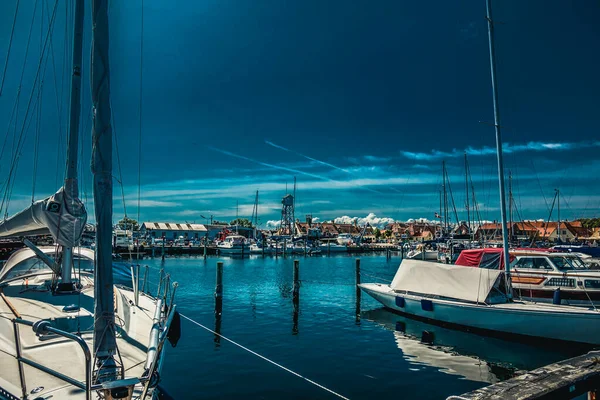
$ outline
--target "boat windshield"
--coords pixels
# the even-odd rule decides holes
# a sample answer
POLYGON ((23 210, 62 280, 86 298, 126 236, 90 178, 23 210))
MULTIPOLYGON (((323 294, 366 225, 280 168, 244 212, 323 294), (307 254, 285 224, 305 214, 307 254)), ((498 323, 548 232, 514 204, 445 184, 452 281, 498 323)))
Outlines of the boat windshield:
MULTIPOLYGON (((29 257, 19 262, 7 271, 5 276, 2 277, 2 281, 8 281, 16 278, 41 274, 50 274, 54 272, 42 261, 37 257, 29 257)), ((74 268, 84 270, 93 270, 94 267, 93 260, 85 257, 79 257, 74 254, 74 268)), ((50 258, 54 258, 51 255, 50 258)))
POLYGON ((587 268, 585 264, 581 260, 576 257, 553 256, 549 256, 550 260, 556 265, 558 269, 562 271, 575 270, 581 270, 587 268))

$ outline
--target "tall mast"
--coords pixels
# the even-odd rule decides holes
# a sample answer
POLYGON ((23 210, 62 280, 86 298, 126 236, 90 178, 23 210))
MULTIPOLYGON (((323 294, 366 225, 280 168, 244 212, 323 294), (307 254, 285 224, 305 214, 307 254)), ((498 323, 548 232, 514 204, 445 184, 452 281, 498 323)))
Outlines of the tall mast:
POLYGON ((467 220, 467 224, 469 232, 469 234, 471 233, 470 214, 469 199, 469 195, 468 174, 468 167, 467 156, 466 151, 464 155, 465 173, 465 186, 466 202, 467 220))
POLYGON ((510 275, 510 269, 509 248, 507 227, 506 204, 504 181, 503 153, 502 148, 502 142, 500 126, 500 117, 498 105, 498 99, 496 75, 495 50, 494 43, 494 26, 492 16, 491 0, 486 0, 488 31, 489 45, 490 67, 492 86, 494 114, 494 124, 496 136, 497 158, 498 167, 499 189, 501 212, 501 216, 503 240, 503 247, 507 292, 507 298, 512 299, 512 293, 510 275))
MULTIPOLYGON (((66 176, 64 186, 64 190, 69 194, 66 199, 71 199, 70 209, 75 208, 75 204, 78 200, 78 187, 77 176, 78 154, 78 142, 81 107, 81 77, 82 55, 84 11, 84 6, 83 1, 75 1, 73 45, 73 63, 71 79, 70 108, 69 132, 67 145, 66 176)), ((60 291, 73 291, 73 284, 71 279, 73 260, 73 252, 72 247, 63 247, 63 256, 61 278, 60 291)))
POLYGON ((560 223, 561 223, 560 218, 560 193, 559 189, 556 189, 557 201, 557 226, 558 232, 557 230, 558 236, 558 240, 557 244, 560 244, 561 240, 561 236, 560 223))
POLYGON ((291 235, 293 236, 295 232, 295 222, 296 224, 295 214, 296 194, 296 176, 294 176, 293 198, 292 218, 292 230, 291 235))
POLYGON ((509 222, 510 232, 509 241, 513 239, 514 235, 513 222, 513 204, 512 183, 512 173, 509 169, 509 222))
MULTIPOLYGON (((93 109, 93 123, 92 140, 93 144, 91 169, 94 176, 94 188, 95 214, 97 226, 96 233, 96 246, 94 280, 94 294, 95 298, 94 317, 94 354, 97 361, 97 376, 99 381, 115 379, 117 375, 114 358, 116 350, 113 277, 112 264, 112 219, 113 203, 112 168, 112 133, 110 104, 109 59, 108 0, 92 0, 92 41, 91 78, 91 89, 93 109)), ((78 0, 77 3, 83 3, 83 0, 78 0)))
POLYGON ((444 228, 446 235, 448 232, 448 204, 446 188, 446 174, 445 161, 442 161, 442 165, 443 181, 442 185, 443 195, 443 205, 444 211, 443 215, 444 217, 444 228))

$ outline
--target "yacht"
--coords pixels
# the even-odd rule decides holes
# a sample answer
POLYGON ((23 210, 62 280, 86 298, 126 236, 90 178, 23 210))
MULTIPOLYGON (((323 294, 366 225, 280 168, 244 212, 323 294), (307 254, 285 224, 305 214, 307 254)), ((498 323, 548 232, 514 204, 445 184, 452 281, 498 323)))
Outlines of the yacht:
POLYGON ((344 245, 346 246, 352 244, 354 241, 351 234, 347 233, 340 233, 337 237, 336 242, 340 245, 344 245))
MULTIPOLYGON (((590 270, 588 266, 576 253, 563 253, 556 250, 544 249, 515 249, 510 251, 511 263, 511 279, 514 295, 522 299, 540 302, 553 302, 563 304, 591 307, 595 303, 600 304, 600 270, 590 270)), ((482 249, 464 250, 456 261, 456 265, 489 269, 504 270, 504 265, 502 255, 502 249, 492 248, 482 249)))
POLYGON ((246 237, 239 235, 228 235, 224 240, 217 243, 217 248, 220 254, 235 255, 239 255, 250 254, 250 246, 247 242, 246 237))

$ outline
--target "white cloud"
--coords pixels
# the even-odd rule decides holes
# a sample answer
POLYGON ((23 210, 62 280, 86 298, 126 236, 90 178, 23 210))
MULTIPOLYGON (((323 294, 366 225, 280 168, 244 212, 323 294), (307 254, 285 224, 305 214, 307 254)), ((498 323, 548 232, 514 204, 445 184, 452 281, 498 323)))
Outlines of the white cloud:
MULTIPOLYGON (((536 142, 532 141, 524 144, 515 144, 505 143, 503 146, 503 152, 508 153, 513 153, 531 151, 563 151, 594 147, 600 147, 600 141, 568 142, 559 143, 553 142, 536 142)), ((472 156, 494 155, 497 152, 495 147, 484 146, 479 148, 468 147, 462 150, 457 149, 447 152, 433 149, 429 153, 402 151, 401 153, 404 157, 415 160, 436 160, 444 158, 449 158, 461 156, 465 153, 472 156)))
POLYGON ((354 224, 355 222, 359 225, 364 225, 367 223, 372 226, 383 227, 396 221, 392 218, 386 217, 377 217, 375 213, 370 213, 365 217, 352 217, 346 216, 338 217, 334 219, 334 223, 343 224, 354 224))
POLYGON ((268 222, 267 220, 266 227, 268 229, 276 229, 280 226, 281 222, 280 220, 269 220, 268 222))

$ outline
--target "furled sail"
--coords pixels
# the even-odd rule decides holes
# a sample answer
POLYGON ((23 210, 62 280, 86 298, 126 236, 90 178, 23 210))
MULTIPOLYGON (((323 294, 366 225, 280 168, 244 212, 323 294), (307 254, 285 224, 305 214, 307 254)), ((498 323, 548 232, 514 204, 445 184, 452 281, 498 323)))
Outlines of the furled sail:
POLYGON ((68 247, 76 247, 83 232, 87 219, 87 213, 84 205, 77 195, 78 189, 76 180, 67 180, 64 187, 60 188, 55 194, 43 200, 39 200, 26 209, 11 217, 0 222, 0 237, 33 235, 50 233, 58 244, 68 247))

